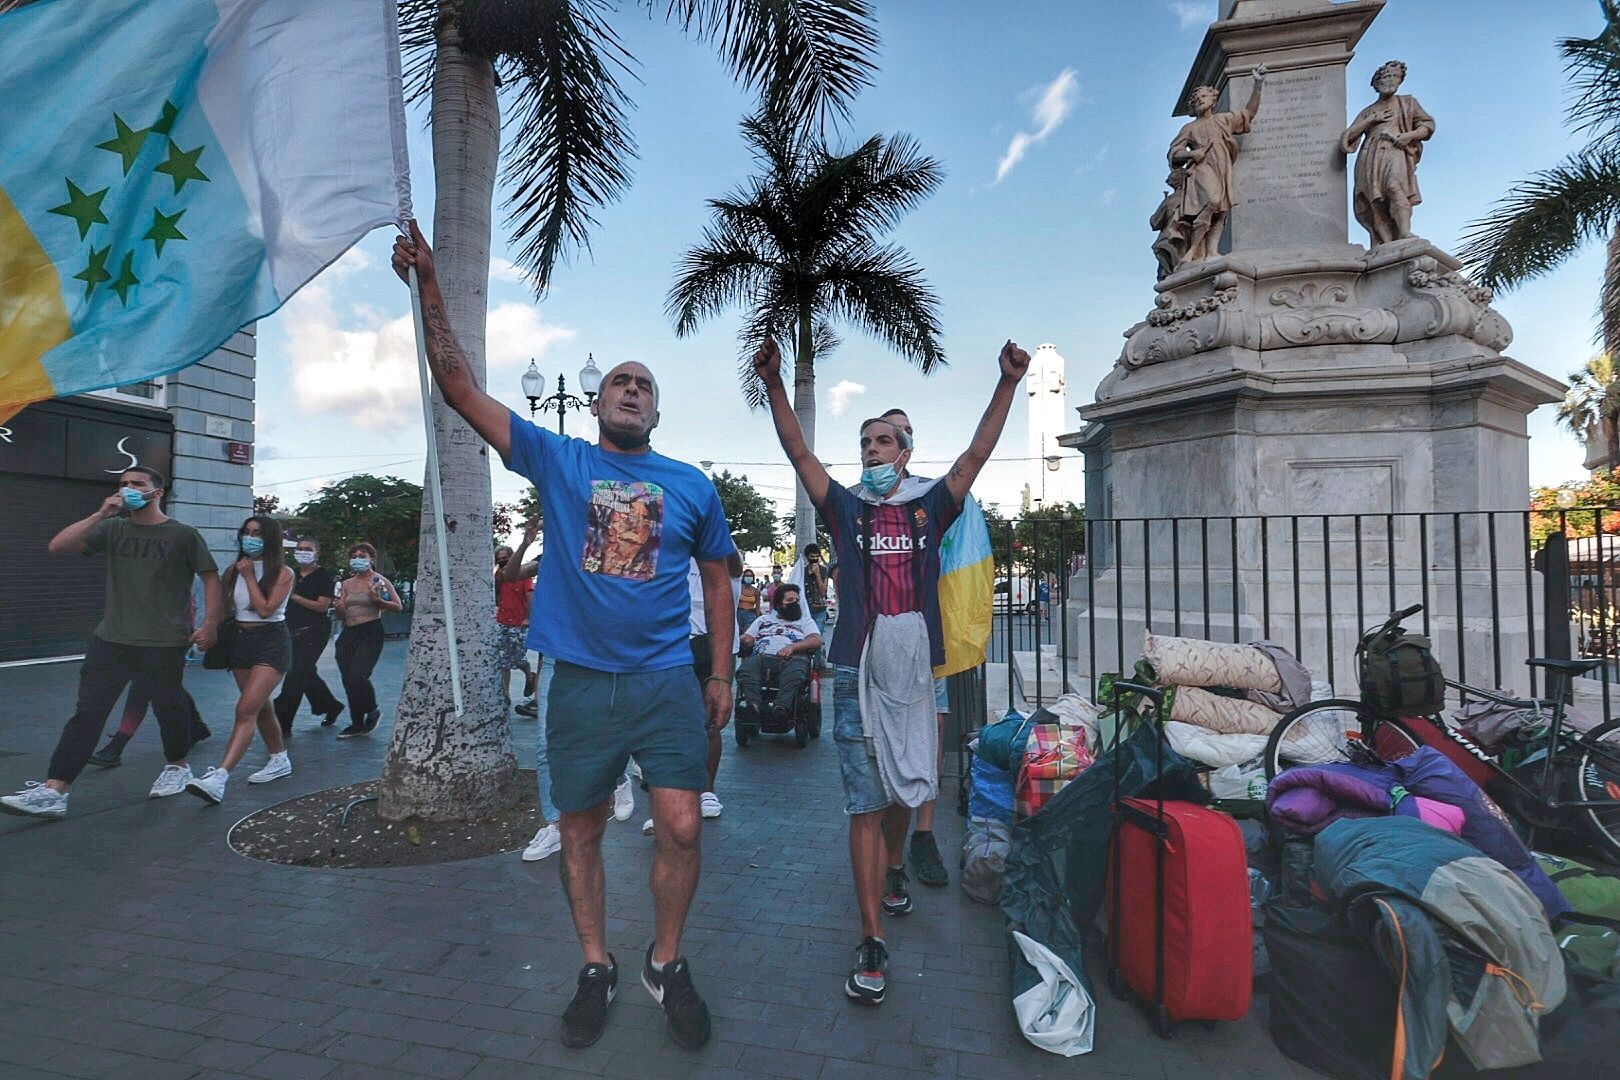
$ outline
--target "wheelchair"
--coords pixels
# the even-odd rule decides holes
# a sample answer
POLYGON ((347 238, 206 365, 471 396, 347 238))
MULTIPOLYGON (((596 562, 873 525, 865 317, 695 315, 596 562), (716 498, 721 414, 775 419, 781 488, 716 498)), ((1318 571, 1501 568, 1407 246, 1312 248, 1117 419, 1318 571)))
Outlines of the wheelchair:
POLYGON ((760 693, 765 707, 757 712, 739 697, 732 726, 738 747, 746 747, 750 740, 760 734, 793 734, 796 747, 804 748, 810 739, 820 737, 822 725, 818 670, 812 665, 811 674, 795 696, 795 700, 784 705, 784 712, 779 713, 776 708, 779 691, 779 671, 771 666, 765 669, 760 693))

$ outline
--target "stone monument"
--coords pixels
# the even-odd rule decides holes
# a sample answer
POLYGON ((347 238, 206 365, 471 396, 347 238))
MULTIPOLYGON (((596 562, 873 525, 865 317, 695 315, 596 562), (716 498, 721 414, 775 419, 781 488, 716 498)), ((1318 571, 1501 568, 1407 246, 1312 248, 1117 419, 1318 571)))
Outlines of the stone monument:
MULTIPOLYGON (((1188 174, 1154 214, 1161 277, 1151 312, 1128 330, 1117 361, 1081 414, 1086 426, 1061 441, 1085 452, 1088 518, 1142 519, 1343 514, 1384 514, 1524 509, 1529 495, 1526 418, 1537 405, 1561 400, 1564 385, 1505 355, 1513 334, 1486 291, 1463 279, 1457 259, 1410 232, 1417 156, 1435 125, 1414 99, 1395 95, 1404 66, 1380 67, 1379 100, 1346 125, 1345 65, 1386 0, 1223 0, 1175 105, 1198 114, 1171 148, 1171 166, 1188 130, 1241 100, 1249 133, 1236 123, 1224 222, 1213 222, 1203 249, 1188 220, 1194 182, 1188 174), (1375 244, 1370 250, 1349 242, 1346 155, 1359 146, 1355 205, 1375 244)), ((1091 605, 1069 636, 1121 642, 1125 656, 1099 655, 1098 670, 1119 670, 1138 655, 1149 590, 1157 612, 1169 607, 1172 550, 1179 540, 1144 524, 1140 551, 1093 544, 1091 605)), ((1448 558, 1468 569, 1467 590, 1481 590, 1486 548, 1499 540, 1474 527, 1419 548, 1418 528, 1405 518, 1386 539, 1391 566, 1360 566, 1360 553, 1321 537, 1322 564, 1289 582, 1304 611, 1319 611, 1354 553, 1358 572, 1388 576, 1394 600, 1409 594, 1424 561, 1448 558)), ((1208 618, 1215 637, 1261 638, 1260 612, 1276 592, 1256 543, 1237 539, 1206 553, 1217 586, 1179 599, 1193 624, 1208 618)), ((1343 665, 1358 627, 1341 616, 1306 615, 1307 651, 1333 643, 1343 665)), ((1455 599, 1430 596, 1431 625, 1441 641, 1460 625, 1455 599)), ((1505 633, 1526 637, 1523 573, 1515 610, 1498 610, 1505 633)), ((1468 654, 1495 647, 1463 617, 1468 654)), ((1497 582, 1498 595, 1462 595, 1470 614, 1511 592, 1497 582)), ((1272 621, 1271 637, 1291 642, 1296 628, 1272 621)))

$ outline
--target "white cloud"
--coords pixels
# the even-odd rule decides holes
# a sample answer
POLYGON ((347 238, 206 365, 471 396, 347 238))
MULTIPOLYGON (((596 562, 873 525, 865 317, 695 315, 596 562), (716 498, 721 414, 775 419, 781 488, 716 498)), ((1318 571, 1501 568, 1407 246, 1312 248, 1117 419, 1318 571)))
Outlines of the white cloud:
MULTIPOLYGON (((341 413, 344 421, 365 430, 385 430, 414 422, 420 399, 413 326, 410 313, 391 314, 342 298, 343 279, 372 265, 373 260, 355 248, 323 275, 300 291, 284 308, 293 370, 293 390, 302 414, 341 413)), ((505 380, 517 391, 513 370, 533 357, 540 360, 551 345, 574 337, 572 330, 543 323, 534 309, 522 304, 501 304, 489 313, 485 352, 490 375, 497 380, 497 397, 505 380)))
POLYGON ((1117 189, 1106 189, 1100 195, 1099 200, 1101 204, 1106 206, 1114 203, 1117 197, 1117 189))
POLYGON ((1015 133, 997 167, 994 184, 999 183, 1023 158, 1031 146, 1042 142, 1057 129, 1081 99, 1075 69, 1065 68, 1052 82, 1039 89, 1032 113, 1033 131, 1022 131, 1015 133))
POLYGON ((1207 0, 1170 0, 1168 7, 1178 20, 1180 29, 1187 30, 1202 26, 1214 21, 1216 17, 1215 5, 1207 0))
POLYGON ((828 392, 829 409, 834 417, 840 417, 844 415, 855 398, 865 395, 867 386, 848 380, 842 380, 830 388, 828 392))
POLYGON ((496 281, 517 284, 526 284, 526 278, 523 269, 512 261, 499 256, 495 256, 491 258, 490 271, 490 277, 492 281, 496 281))

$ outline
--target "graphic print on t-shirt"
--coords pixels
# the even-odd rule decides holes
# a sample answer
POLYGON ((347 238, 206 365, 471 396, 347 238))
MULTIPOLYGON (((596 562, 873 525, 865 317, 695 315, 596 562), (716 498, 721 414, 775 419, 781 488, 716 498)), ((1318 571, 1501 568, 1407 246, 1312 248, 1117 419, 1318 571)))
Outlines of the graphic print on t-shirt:
POLYGON ((664 507, 664 490, 659 484, 593 479, 582 558, 582 570, 641 582, 651 580, 657 571, 664 507))

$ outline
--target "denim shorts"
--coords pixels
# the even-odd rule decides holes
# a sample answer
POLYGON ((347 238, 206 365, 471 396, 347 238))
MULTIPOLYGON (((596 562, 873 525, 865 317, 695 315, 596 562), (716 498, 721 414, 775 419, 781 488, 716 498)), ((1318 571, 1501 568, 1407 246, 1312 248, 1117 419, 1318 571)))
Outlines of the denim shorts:
POLYGON ((552 800, 561 813, 580 812, 609 801, 633 753, 648 786, 700 792, 707 789, 708 720, 701 691, 689 664, 661 671, 614 674, 556 660, 547 693, 546 736, 552 800))
POLYGON ((230 650, 230 668, 238 670, 246 670, 258 666, 266 666, 284 675, 291 667, 291 637, 284 620, 264 623, 240 623, 230 650))
POLYGON ((845 812, 851 816, 884 810, 891 801, 883 785, 876 760, 868 754, 866 740, 863 733, 859 702, 859 677, 858 668, 840 665, 834 668, 834 737, 845 794, 845 812))
POLYGON ((935 710, 937 714, 949 714, 949 706, 947 682, 945 678, 934 678, 935 710))

